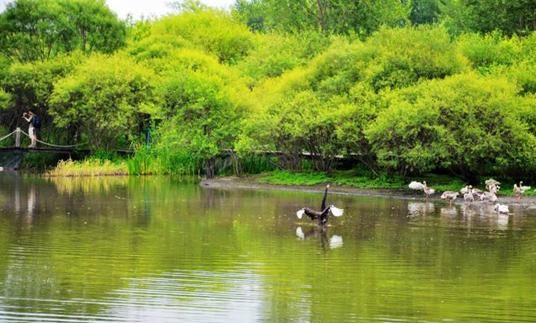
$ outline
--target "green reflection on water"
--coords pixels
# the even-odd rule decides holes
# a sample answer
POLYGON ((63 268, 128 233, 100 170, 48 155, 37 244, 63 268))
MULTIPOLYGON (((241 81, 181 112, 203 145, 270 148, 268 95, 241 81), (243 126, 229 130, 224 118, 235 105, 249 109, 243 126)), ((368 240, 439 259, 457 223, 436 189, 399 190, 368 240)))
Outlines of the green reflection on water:
POLYGON ((319 205, 320 193, 208 189, 167 178, 153 177, 119 177, 92 179, 60 178, 48 179, 1 176, 0 181, 0 282, 0 319, 47 317, 53 320, 68 318, 73 320, 120 319, 131 321, 311 321, 315 322, 392 320, 413 321, 536 321, 536 233, 536 216, 520 208, 504 220, 480 205, 448 207, 444 204, 371 197, 329 196, 330 202, 346 209, 345 216, 332 220, 326 231, 295 218, 296 208, 319 205))

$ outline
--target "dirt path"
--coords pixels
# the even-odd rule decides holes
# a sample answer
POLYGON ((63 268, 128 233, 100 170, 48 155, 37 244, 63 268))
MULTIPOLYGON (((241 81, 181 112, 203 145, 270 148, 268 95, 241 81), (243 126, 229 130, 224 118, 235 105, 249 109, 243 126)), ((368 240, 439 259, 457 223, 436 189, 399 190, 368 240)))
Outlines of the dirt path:
MULTIPOLYGON (((212 179, 208 179, 201 181, 200 185, 204 187, 223 189, 242 189, 265 190, 295 191, 314 192, 322 192, 326 185, 315 185, 311 186, 297 185, 277 185, 260 183, 253 177, 236 177, 221 177, 212 179)), ((378 196, 389 197, 412 200, 426 200, 422 194, 415 194, 412 192, 400 190, 378 189, 365 189, 332 185, 330 189, 330 193, 358 196, 378 196)), ((511 205, 517 205, 536 210, 536 196, 524 197, 519 200, 513 197, 504 197, 499 195, 499 203, 503 203, 511 205)), ((440 193, 437 193, 428 200, 437 201, 442 201, 440 198, 440 193)), ((463 199, 458 198, 458 202, 463 202, 463 199)))

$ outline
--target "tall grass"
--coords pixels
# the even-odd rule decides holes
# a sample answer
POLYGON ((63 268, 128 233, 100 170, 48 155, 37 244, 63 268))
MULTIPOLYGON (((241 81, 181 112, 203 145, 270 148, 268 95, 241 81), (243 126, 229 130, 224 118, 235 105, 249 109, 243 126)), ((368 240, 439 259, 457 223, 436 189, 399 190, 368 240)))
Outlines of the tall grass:
POLYGON ((100 176, 123 175, 128 175, 128 168, 126 162, 122 161, 115 161, 92 158, 90 158, 80 161, 67 160, 58 162, 56 167, 46 173, 49 176, 100 176))
POLYGON ((189 176, 196 176, 200 174, 202 166, 202 161, 189 153, 165 149, 154 150, 145 146, 136 151, 135 155, 127 160, 128 172, 133 175, 152 175, 159 174, 189 176))
MULTIPOLYGON (((190 153, 163 148, 157 150, 146 147, 142 147, 137 150, 135 155, 127 160, 128 170, 129 174, 138 175, 164 174, 173 175, 198 176, 203 173, 204 161, 190 153)), ((222 157, 216 158, 215 166, 217 175, 225 175, 257 174, 269 171, 274 171, 277 167, 277 158, 268 156, 256 155, 249 155, 238 158, 235 154, 229 157, 222 157)))
POLYGON ((158 174, 158 165, 156 157, 150 148, 146 146, 144 146, 139 149, 137 149, 135 155, 130 158, 126 161, 127 165, 128 173, 132 175, 143 175, 158 174))
POLYGON ((278 159, 277 157, 261 155, 255 154, 250 155, 242 156, 238 159, 239 161, 239 165, 241 174, 259 174, 264 172, 273 171, 277 169, 278 159))

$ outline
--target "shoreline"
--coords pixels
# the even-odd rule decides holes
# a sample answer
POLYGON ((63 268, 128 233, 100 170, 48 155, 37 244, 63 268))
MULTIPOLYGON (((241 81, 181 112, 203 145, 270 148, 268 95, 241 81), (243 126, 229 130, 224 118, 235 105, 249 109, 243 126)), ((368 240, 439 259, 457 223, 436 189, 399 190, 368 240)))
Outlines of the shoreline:
MULTIPOLYGON (((240 189, 294 191, 322 193, 326 184, 312 185, 279 185, 275 184, 259 183, 255 177, 245 177, 227 176, 201 180, 199 185, 203 187, 217 189, 240 189)), ((335 194, 355 196, 384 197, 408 200, 426 201, 425 197, 422 193, 418 194, 405 190, 387 189, 371 189, 342 186, 331 184, 330 193, 335 194)), ((498 203, 505 203, 509 205, 523 206, 536 209, 536 196, 530 196, 519 199, 509 196, 499 196, 498 203)), ((441 192, 436 192, 428 201, 449 203, 447 201, 440 199, 441 192)), ((464 204, 463 198, 459 198, 452 204, 464 204)), ((474 203, 485 203, 476 200, 474 203)))

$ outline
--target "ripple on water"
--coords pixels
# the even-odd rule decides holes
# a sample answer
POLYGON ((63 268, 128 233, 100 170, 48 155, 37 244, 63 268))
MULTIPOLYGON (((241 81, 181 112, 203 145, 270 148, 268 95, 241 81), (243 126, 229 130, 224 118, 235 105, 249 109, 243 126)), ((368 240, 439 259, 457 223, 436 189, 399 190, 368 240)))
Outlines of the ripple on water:
POLYGON ((18 195, 0 184, 0 200, 7 202, 0 217, 0 321, 17 322, 274 322, 374 322, 484 321, 489 322, 536 321, 534 284, 536 219, 515 208, 512 214, 502 218, 482 207, 419 201, 330 195, 330 201, 345 209, 345 216, 331 220, 325 231, 307 221, 297 222, 295 210, 304 205, 317 205, 322 193, 226 191, 208 190, 151 178, 133 179, 120 183, 72 185, 68 182, 59 187, 52 183, 20 182, 18 195))

